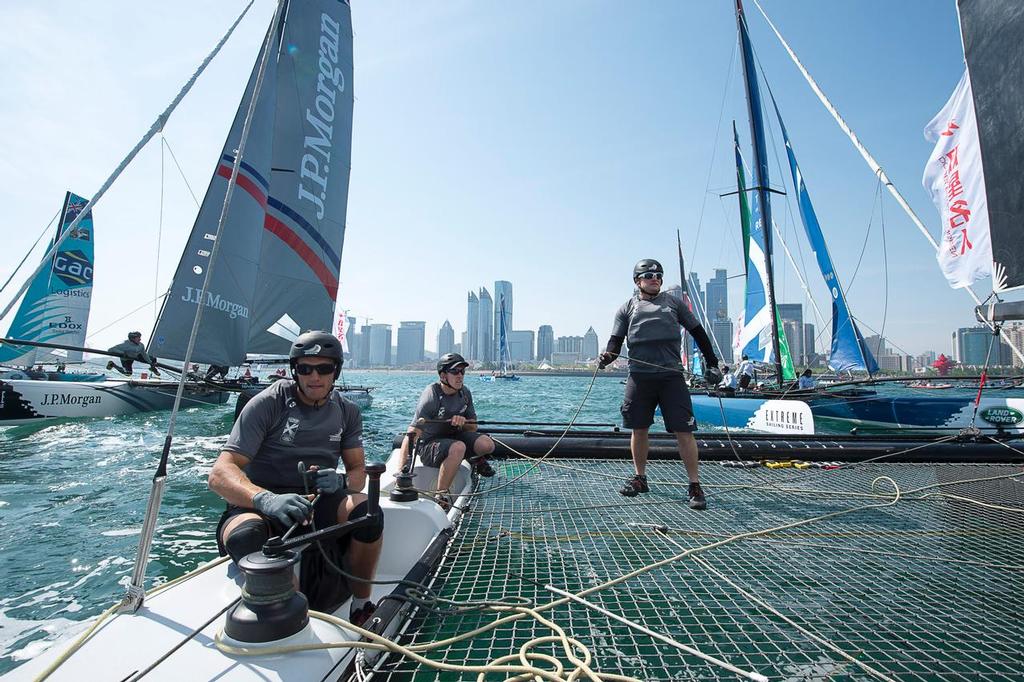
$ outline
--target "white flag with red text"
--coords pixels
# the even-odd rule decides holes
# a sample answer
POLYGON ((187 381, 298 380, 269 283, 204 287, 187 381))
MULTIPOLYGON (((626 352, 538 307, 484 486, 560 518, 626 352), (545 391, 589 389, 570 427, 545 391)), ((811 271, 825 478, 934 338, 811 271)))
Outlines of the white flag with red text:
POLYGON ((984 176, 974 108, 969 78, 966 70, 956 89, 944 107, 925 127, 925 138, 936 143, 924 172, 923 184, 939 211, 942 230, 937 257, 940 267, 952 288, 963 288, 992 273, 992 253, 984 176))
POLYGON ((336 335, 341 344, 342 350, 344 353, 348 353, 349 351, 346 335, 346 319, 347 311, 342 310, 338 312, 336 326, 336 335))

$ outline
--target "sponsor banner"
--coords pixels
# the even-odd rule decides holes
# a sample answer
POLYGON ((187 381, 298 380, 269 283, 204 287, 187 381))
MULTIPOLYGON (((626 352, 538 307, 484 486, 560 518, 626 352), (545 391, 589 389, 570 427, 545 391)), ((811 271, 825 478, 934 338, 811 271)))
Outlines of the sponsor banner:
POLYGON ((815 434, 813 414, 810 407, 807 403, 797 400, 766 400, 757 410, 748 422, 747 427, 764 432, 780 434, 815 434))

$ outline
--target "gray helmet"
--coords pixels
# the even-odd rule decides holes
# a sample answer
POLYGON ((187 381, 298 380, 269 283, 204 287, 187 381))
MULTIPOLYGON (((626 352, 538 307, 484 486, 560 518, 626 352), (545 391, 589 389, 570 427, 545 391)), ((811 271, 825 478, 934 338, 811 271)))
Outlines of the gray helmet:
POLYGON ((342 348, 338 338, 326 332, 320 331, 307 331, 296 338, 291 347, 289 355, 289 363, 294 371, 298 359, 306 357, 318 357, 330 359, 336 362, 337 368, 335 378, 339 375, 343 360, 342 348))
POLYGON ((449 371, 459 366, 467 367, 470 364, 465 360, 463 356, 457 353, 448 353, 441 356, 438 360, 436 366, 438 373, 449 371))
POLYGON ((657 260, 651 259, 642 259, 635 264, 633 271, 633 278, 634 280, 642 274, 646 272, 652 272, 664 274, 664 270, 661 264, 657 260))

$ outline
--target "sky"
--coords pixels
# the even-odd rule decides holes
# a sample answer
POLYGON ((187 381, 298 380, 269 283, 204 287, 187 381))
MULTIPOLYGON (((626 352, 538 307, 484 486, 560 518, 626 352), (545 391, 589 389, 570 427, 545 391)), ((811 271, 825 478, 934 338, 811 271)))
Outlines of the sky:
MULTIPOLYGON (((749 163, 749 132, 731 0, 544 1, 446 0, 428 3, 353 0, 355 109, 351 181, 338 301, 362 324, 426 319, 428 350, 446 318, 459 334, 465 329, 467 292, 506 279, 514 283, 514 329, 553 325, 556 335, 582 335, 591 325, 606 339, 615 309, 631 295, 633 262, 653 256, 666 264, 668 283, 677 282, 676 229, 682 232, 687 267, 706 281, 717 267, 736 275, 743 270, 736 197, 720 195, 736 189, 730 126, 735 118, 749 163)), ((60 207, 65 189, 91 196, 152 123, 245 6, 241 1, 146 3, 8 0, 0 5, 4 59, 0 63, 0 235, 0 280, 6 279, 60 207)), ((973 325, 972 302, 965 292, 948 288, 928 243, 891 199, 810 90, 750 0, 746 10, 757 57, 778 102, 852 310, 866 335, 881 332, 904 352, 949 351, 952 330, 973 325)), ((857 1, 763 0, 763 7, 838 108, 936 237, 939 218, 920 182, 930 149, 921 132, 955 88, 964 67, 954 0, 857 1)), ((148 145, 93 211, 98 242, 89 346, 109 347, 135 327, 149 337, 159 296, 167 287, 209 181, 274 6, 273 0, 257 0, 237 31, 154 141, 148 145)), ((792 203, 783 198, 773 205, 777 223, 827 322, 829 301, 792 203)), ((816 322, 794 269, 780 250, 775 257, 779 302, 805 302, 805 320, 816 322)), ((777 130, 770 141, 773 187, 788 190, 789 173, 777 130)), ((735 319, 742 307, 742 280, 730 280, 730 315, 735 319)), ((0 294, 4 305, 29 269, 0 294)), ((975 285, 983 298, 991 288, 987 279, 975 285)), ((43 255, 38 246, 27 266, 43 255)))

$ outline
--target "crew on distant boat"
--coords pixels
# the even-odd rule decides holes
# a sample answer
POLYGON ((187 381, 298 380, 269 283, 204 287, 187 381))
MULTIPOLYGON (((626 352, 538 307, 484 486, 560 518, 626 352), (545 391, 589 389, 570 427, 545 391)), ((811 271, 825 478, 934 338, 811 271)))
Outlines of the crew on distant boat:
POLYGON ((755 379, 756 373, 753 362, 749 360, 748 356, 744 353, 739 369, 739 388, 742 390, 748 390, 755 379))
MULTIPOLYGON (((279 536, 298 522, 319 529, 367 515, 367 497, 361 493, 366 480, 361 410, 333 389, 343 362, 339 339, 325 332, 313 331, 301 334, 292 345, 290 355, 292 378, 276 381, 245 404, 209 476, 209 487, 228 502, 217 529, 218 546, 222 555, 230 555, 235 562, 261 549, 271 535, 279 536), (306 477, 298 472, 299 462, 308 464, 317 498, 306 487, 306 477), (338 473, 339 457, 345 468, 345 474, 338 473)), ((377 608, 370 600, 371 585, 382 546, 383 516, 376 524, 359 529, 349 537, 319 543, 324 552, 305 551, 301 563, 299 587, 314 609, 334 610, 344 598, 343 578, 332 573, 331 563, 339 565, 342 553, 347 554, 350 573, 361 580, 348 581, 353 595, 349 621, 362 625, 377 608)))
POLYGON ((402 464, 404 468, 409 456, 411 440, 415 441, 415 450, 424 466, 439 468, 437 502, 447 511, 453 501, 449 490, 463 459, 469 461, 479 476, 490 477, 496 473, 485 457, 495 450, 494 441, 488 436, 478 433, 475 421, 477 417, 470 390, 464 386, 465 371, 469 363, 458 353, 448 353, 441 356, 436 366, 440 381, 431 384, 422 392, 412 421, 402 444, 402 464))
POLYGON ((723 378, 720 386, 720 390, 731 393, 735 392, 737 388, 737 378, 735 373, 731 370, 729 366, 723 366, 723 378))
POLYGON ((154 376, 161 376, 157 366, 157 359, 147 353, 145 347, 141 342, 142 334, 136 330, 128 334, 127 340, 108 349, 108 352, 122 354, 121 365, 109 360, 106 366, 107 370, 115 370, 124 375, 129 376, 133 375, 133 364, 135 360, 149 364, 150 370, 154 376))
POLYGON ((600 355, 598 367, 602 369, 617 358, 625 339, 629 347, 628 377, 621 411, 624 426, 631 429, 631 450, 636 473, 618 492, 629 498, 649 491, 646 472, 649 443, 648 431, 653 422, 655 408, 660 405, 666 429, 676 437, 680 454, 689 478, 689 506, 694 509, 706 509, 706 499, 700 483, 697 443, 692 433, 697 427, 681 361, 681 325, 688 330, 703 355, 706 369, 704 376, 709 386, 717 386, 723 379, 708 335, 699 322, 678 297, 661 292, 664 270, 658 260, 642 259, 633 268, 633 279, 638 291, 616 313, 606 350, 600 355))
POLYGON ((208 369, 205 375, 205 379, 210 381, 219 380, 224 380, 230 368, 226 366, 211 364, 208 369))
POLYGON ((798 389, 812 389, 816 387, 816 381, 812 376, 813 372, 810 368, 806 368, 800 377, 798 383, 798 389))

